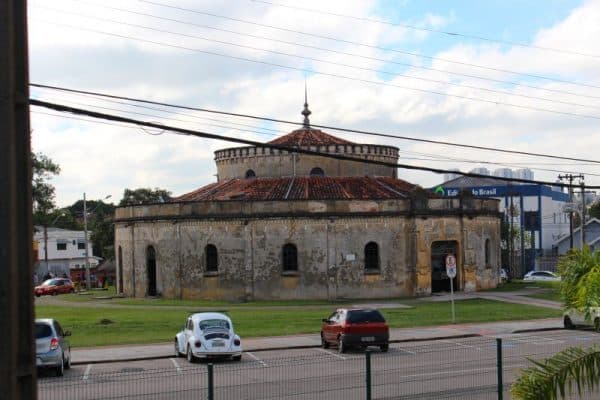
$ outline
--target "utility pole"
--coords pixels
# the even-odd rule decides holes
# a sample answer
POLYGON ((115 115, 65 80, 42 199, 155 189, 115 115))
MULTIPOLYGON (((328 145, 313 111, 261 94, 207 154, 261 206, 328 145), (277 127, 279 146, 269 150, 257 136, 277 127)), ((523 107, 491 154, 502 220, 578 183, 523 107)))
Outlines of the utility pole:
POLYGON ((0 398, 14 400, 33 400, 37 398, 34 327, 33 278, 32 186, 29 110, 29 90, 27 34, 27 0, 2 0, 0 4, 0 122, 0 188, 0 256, 0 319, 2 323, 2 343, 0 347, 0 398))
POLYGON ((581 221, 580 228, 581 249, 583 249, 585 242, 585 225, 586 216, 585 191, 584 175, 580 175, 579 182, 581 190, 581 210, 580 217, 581 221))
POLYGON ((89 253, 88 252, 88 242, 87 219, 87 211, 86 198, 86 194, 84 191, 83 196, 83 207, 84 229, 84 234, 85 248, 84 252, 85 262, 86 286, 86 290, 91 290, 91 281, 89 265, 88 260, 89 253))
MULTIPOLYGON (((583 180, 584 176, 580 174, 581 175, 564 174, 566 175, 559 175, 557 179, 564 180, 568 180, 569 184, 568 188, 569 192, 569 202, 572 203, 572 199, 573 193, 572 186, 573 180, 578 178, 583 180)), ((569 211, 570 239, 570 249, 573 249, 573 211, 569 211)))

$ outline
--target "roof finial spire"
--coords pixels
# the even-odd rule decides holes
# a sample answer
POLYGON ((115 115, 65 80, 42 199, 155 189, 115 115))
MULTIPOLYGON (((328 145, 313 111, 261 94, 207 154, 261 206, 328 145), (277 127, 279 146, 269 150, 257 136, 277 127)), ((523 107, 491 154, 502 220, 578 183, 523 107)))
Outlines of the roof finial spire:
POLYGON ((306 129, 310 129, 310 124, 308 116, 312 113, 311 112, 308 108, 307 95, 307 89, 306 80, 305 82, 305 99, 304 108, 301 114, 304 115, 303 126, 306 129))

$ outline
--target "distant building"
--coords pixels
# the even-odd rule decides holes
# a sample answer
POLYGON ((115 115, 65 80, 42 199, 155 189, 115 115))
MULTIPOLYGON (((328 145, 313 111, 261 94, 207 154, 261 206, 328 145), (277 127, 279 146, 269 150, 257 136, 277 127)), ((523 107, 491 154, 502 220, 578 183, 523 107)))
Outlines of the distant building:
MULTIPOLYGON (((85 265, 85 235, 84 231, 78 231, 61 229, 52 227, 47 227, 47 239, 44 238, 44 226, 35 226, 34 240, 37 244, 37 255, 38 261, 34 267, 36 273, 41 279, 48 271, 57 276, 67 275, 74 278, 83 272, 85 265), (48 251, 46 259, 46 242, 48 251)), ((93 244, 88 240, 89 245, 88 250, 88 260, 91 269, 97 266, 101 258, 93 256, 93 244)))
POLYGON ((493 176, 500 177, 509 178, 513 178, 513 171, 509 168, 498 168, 500 169, 495 169, 493 172, 493 176))
MULTIPOLYGON (((584 233, 584 242, 593 250, 600 250, 600 220, 593 218, 585 224, 584 233)), ((553 244, 553 248, 556 255, 564 255, 570 248, 570 239, 568 235, 558 240, 553 244)), ((580 248, 581 238, 581 228, 579 227, 573 230, 573 248, 580 248)))
POLYGON ((533 180, 534 178, 534 172, 530 169, 525 168, 523 169, 518 169, 514 171, 513 172, 513 177, 515 178, 529 180, 533 180))
MULTIPOLYGON (((447 181, 460 177, 461 175, 455 173, 449 172, 444 174, 444 180, 447 181)), ((461 170, 454 168, 448 170, 450 171, 454 171, 458 172, 461 170)))
POLYGON ((480 168, 474 168, 469 172, 482 175, 490 175, 490 171, 486 168, 482 167, 478 167, 480 168))

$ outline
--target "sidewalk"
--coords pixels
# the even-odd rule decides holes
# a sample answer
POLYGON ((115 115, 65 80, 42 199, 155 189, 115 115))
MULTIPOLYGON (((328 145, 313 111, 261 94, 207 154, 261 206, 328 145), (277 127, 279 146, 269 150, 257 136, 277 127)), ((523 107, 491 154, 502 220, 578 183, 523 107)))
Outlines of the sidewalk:
MULTIPOLYGON (((498 336, 522 332, 562 329, 562 322, 559 318, 519 321, 507 321, 490 323, 460 324, 431 327, 390 329, 390 342, 400 342, 448 339, 477 336, 498 336)), ((174 357, 174 346, 172 342, 142 345, 128 345, 107 347, 79 348, 72 350, 72 361, 73 365, 121 361, 127 361, 174 357)), ((306 334, 302 335, 242 339, 242 346, 244 351, 257 352, 269 350, 320 347, 320 339, 318 334, 306 334)))

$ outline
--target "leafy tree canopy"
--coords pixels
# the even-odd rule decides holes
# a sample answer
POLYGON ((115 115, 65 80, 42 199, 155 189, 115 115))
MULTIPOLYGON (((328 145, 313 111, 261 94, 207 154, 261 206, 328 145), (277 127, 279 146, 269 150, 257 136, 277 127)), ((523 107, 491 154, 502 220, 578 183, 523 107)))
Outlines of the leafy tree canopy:
POLYGON ((49 183, 53 176, 60 174, 60 166, 54 163, 50 158, 41 153, 35 153, 31 152, 32 172, 32 198, 34 219, 34 223, 48 223, 46 220, 50 218, 49 214, 54 210, 55 206, 54 198, 55 198, 55 187, 49 183))
POLYGON ((150 188, 140 188, 136 189, 125 189, 123 196, 118 206, 125 206, 145 204, 152 203, 159 203, 166 202, 171 200, 171 192, 163 189, 157 188, 152 189, 150 188))
POLYGON ((592 252, 588 246, 584 246, 583 250, 572 250, 560 259, 558 266, 558 271, 561 276, 560 292, 565 308, 575 308, 585 313, 591 307, 596 307, 600 306, 600 251, 592 252))

